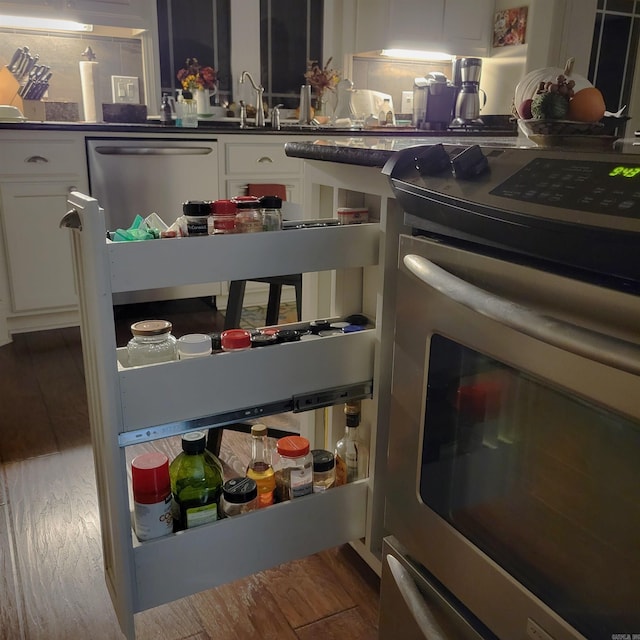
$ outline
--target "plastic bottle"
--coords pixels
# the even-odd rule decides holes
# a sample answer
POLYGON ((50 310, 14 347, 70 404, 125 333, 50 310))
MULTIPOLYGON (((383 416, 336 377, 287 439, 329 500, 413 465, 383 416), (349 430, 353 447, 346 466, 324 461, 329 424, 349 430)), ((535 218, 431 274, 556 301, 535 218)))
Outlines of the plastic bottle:
POLYGON ((132 487, 134 503, 134 528, 139 541, 151 540, 171 533, 173 529, 172 516, 172 505, 169 469, 169 462, 167 456, 159 452, 148 452, 135 457, 132 462, 132 487))
POLYGON ((222 466, 218 459, 206 448, 206 436, 204 432, 196 431, 184 434, 182 438, 182 451, 171 463, 169 469, 173 499, 174 531, 191 528, 218 520, 218 502, 223 484, 222 466))
POLYGON ((346 419, 345 435, 336 444, 335 452, 336 474, 336 486, 340 485, 367 477, 369 453, 367 444, 362 439, 359 428, 360 422, 360 400, 345 402, 344 411, 346 419))
POLYGON ((387 97, 383 100, 383 104, 379 113, 378 118, 379 124, 382 125, 393 124, 394 119, 393 114, 391 107, 390 101, 387 97))
POLYGON ((172 113, 171 106, 169 102, 168 94, 163 93, 160 112, 160 123, 163 125, 172 125, 172 113))
POLYGON ((276 231, 282 229, 282 216, 281 212, 282 200, 279 196, 264 196, 260 199, 263 227, 263 231, 276 231))
POLYGON ((175 123, 177 127, 183 127, 184 105, 184 98, 181 91, 179 93, 176 100, 176 121, 175 123))
POLYGON ((276 483, 274 470, 271 463, 271 456, 269 450, 267 436, 267 429, 266 425, 258 423, 253 425, 251 429, 252 443, 251 459, 246 472, 247 477, 251 478, 256 482, 258 489, 258 507, 261 508, 274 504, 276 483))

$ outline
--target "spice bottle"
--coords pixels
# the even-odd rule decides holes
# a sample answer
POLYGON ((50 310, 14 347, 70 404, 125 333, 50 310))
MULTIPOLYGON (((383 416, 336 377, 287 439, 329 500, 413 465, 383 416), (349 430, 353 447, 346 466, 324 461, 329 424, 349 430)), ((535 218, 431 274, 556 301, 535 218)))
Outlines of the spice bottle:
POLYGON ((188 236, 195 236, 208 235, 208 220, 211 209, 209 202, 199 201, 187 201, 182 204, 183 213, 186 219, 188 236))
POLYGON ((236 221, 236 204, 231 200, 221 199, 211 202, 211 214, 208 221, 208 235, 235 233, 236 221))
POLYGON ((223 485, 222 496, 222 509, 225 517, 231 517, 252 511, 258 508, 258 489, 256 483, 253 479, 247 477, 243 478, 237 477, 229 480, 223 485))
POLYGON ((258 504, 259 508, 265 507, 274 504, 275 498, 274 496, 276 484, 274 471, 272 466, 267 437, 267 429, 266 425, 258 423, 251 426, 252 445, 251 454, 251 459, 246 472, 247 477, 251 478, 256 482, 258 489, 258 504))
POLYGON ((313 490, 313 464, 309 441, 301 436, 287 436, 277 441, 273 463, 276 481, 276 501, 280 502, 310 494, 313 490))
POLYGON ((336 485, 340 485, 367 477, 368 473, 368 446, 364 441, 359 430, 360 420, 360 410, 361 404, 359 400, 345 402, 344 409, 346 420, 345 435, 336 444, 335 453, 336 475, 336 485))
POLYGON ((171 322, 163 320, 143 320, 131 325, 132 338, 127 345, 128 360, 130 366, 138 366, 170 361, 178 360, 177 341, 171 332, 172 328, 171 322))
POLYGON ((281 212, 282 200, 279 196, 264 196, 260 199, 260 203, 262 215, 263 229, 265 231, 276 231, 282 229, 282 216, 281 212))
POLYGON ((132 485, 134 504, 134 528, 139 541, 145 541, 160 537, 171 533, 173 529, 172 516, 172 504, 169 470, 169 462, 167 456, 159 452, 148 452, 135 457, 132 463, 132 485))
POLYGON ((194 431, 182 435, 182 451, 171 463, 169 468, 173 501, 174 531, 191 528, 218 520, 218 503, 222 486, 222 466, 218 459, 206 448, 206 434, 200 431, 194 431))
POLYGON ((169 101, 169 97, 167 93, 163 93, 160 112, 160 120, 161 124, 166 126, 172 124, 172 112, 171 105, 169 101))
POLYGON ((334 486, 335 482, 335 461, 334 454, 329 451, 320 449, 312 450, 313 464, 313 493, 321 493, 334 486))
POLYGON ((238 196, 231 201, 235 202, 237 210, 236 215, 236 232, 243 233, 262 232, 263 228, 262 215, 260 209, 260 200, 252 196, 238 196))

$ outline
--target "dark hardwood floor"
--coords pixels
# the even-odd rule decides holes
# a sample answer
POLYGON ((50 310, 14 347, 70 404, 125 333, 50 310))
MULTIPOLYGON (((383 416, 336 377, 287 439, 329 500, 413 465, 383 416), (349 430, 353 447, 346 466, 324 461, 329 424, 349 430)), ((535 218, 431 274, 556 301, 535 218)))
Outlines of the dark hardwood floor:
MULTIPOLYGON (((118 640, 122 638, 104 581, 97 501, 83 373, 80 333, 77 327, 16 335, 12 344, 0 348, 0 639, 5 640, 73 640, 82 638, 118 640)), ((379 581, 375 574, 347 544, 136 615, 136 631, 138 639, 161 640, 238 640, 258 638, 293 640, 374 639, 377 635, 379 581)), ((220 454, 228 469, 243 466, 249 446, 245 434, 224 430, 220 454)), ((212 321, 219 330, 222 318, 211 308, 201 309, 204 317, 191 308, 182 308, 175 319, 202 329, 212 321)), ((132 320, 141 310, 122 310, 118 318, 123 339, 132 320)), ((175 447, 177 442, 166 441, 162 446, 175 447)))

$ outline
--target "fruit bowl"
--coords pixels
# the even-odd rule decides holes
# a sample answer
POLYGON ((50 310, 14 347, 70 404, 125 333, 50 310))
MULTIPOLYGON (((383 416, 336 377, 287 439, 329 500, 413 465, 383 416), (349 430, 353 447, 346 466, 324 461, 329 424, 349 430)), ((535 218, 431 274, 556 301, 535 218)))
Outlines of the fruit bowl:
POLYGON ((519 119, 518 124, 523 133, 529 137, 536 135, 543 135, 566 136, 578 134, 579 135, 594 135, 601 134, 604 126, 601 122, 583 122, 567 120, 545 119, 519 119))

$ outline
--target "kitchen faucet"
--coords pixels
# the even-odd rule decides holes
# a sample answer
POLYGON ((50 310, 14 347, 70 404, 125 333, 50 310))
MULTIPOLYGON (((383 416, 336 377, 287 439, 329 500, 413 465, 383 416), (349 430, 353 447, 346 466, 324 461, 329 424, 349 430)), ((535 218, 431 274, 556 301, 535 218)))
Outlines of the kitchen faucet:
POLYGON ((265 122, 263 104, 263 99, 264 87, 261 85, 257 85, 251 75, 248 71, 243 71, 239 81, 242 85, 247 77, 251 85, 256 94, 256 106, 255 127, 265 127, 265 122))

